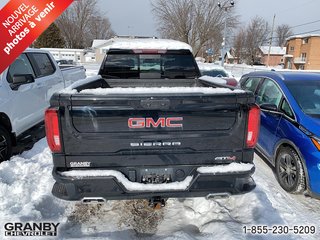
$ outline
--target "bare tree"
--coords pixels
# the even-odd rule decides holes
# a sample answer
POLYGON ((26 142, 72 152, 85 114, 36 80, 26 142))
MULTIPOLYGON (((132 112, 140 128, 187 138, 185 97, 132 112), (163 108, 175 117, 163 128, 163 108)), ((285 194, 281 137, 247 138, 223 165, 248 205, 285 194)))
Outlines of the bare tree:
POLYGON ((289 36, 293 35, 293 31, 292 33, 291 28, 288 24, 284 24, 277 26, 276 31, 276 37, 277 45, 282 47, 285 46, 286 40, 289 36))
POLYGON ((56 22, 64 37, 65 37, 66 47, 71 48, 83 48, 88 47, 95 36, 109 37, 111 33, 113 34, 109 20, 105 17, 102 17, 96 7, 97 3, 97 0, 79 0, 74 2, 70 7, 58 18, 56 22), (104 35, 97 35, 96 32, 100 32, 107 33, 104 35))
POLYGON ((246 44, 246 52, 248 53, 247 60, 252 64, 257 61, 258 61, 257 57, 258 55, 259 47, 260 47, 268 42, 268 39, 266 39, 266 36, 268 36, 270 31, 269 25, 267 21, 260 17, 256 16, 251 21, 247 29, 246 44))
POLYGON ((239 54, 241 54, 241 58, 243 58, 246 63, 251 64, 255 62, 259 61, 258 56, 260 46, 264 45, 268 42, 268 38, 266 38, 270 32, 269 23, 262 18, 257 16, 256 15, 245 29, 241 29, 236 36, 234 43, 239 54))
POLYGON ((88 33, 87 42, 88 40, 87 45, 90 44, 93 39, 108 39, 114 36, 116 34, 115 33, 112 29, 111 24, 108 18, 103 17, 99 16, 93 16, 90 20, 88 26, 88 33))
POLYGON ((238 32, 234 38, 234 57, 237 59, 238 63, 242 63, 244 59, 246 54, 245 55, 246 35, 246 30, 243 28, 241 28, 238 32))
POLYGON ((228 27, 234 27, 237 22, 236 18, 232 15, 232 11, 228 13, 222 10, 218 7, 218 0, 154 0, 152 3, 154 13, 157 18, 159 25, 158 30, 163 37, 179 40, 187 43, 191 45, 193 49, 194 55, 197 55, 204 46, 208 45, 210 41, 219 40, 219 44, 221 44, 222 38, 222 29, 223 31, 225 17, 228 17, 228 27))

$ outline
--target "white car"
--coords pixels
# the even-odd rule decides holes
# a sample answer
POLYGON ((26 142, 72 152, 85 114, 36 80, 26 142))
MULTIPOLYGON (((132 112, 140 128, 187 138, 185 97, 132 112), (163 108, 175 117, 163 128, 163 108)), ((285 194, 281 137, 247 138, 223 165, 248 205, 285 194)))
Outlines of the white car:
POLYGON ((40 123, 44 120, 44 111, 49 105, 49 101, 53 93, 62 89, 69 85, 75 81, 86 77, 85 70, 82 66, 60 69, 53 57, 48 51, 36 49, 26 49, 0 76, 0 162, 9 159, 12 152, 12 148, 16 143, 19 136, 34 126, 40 123))

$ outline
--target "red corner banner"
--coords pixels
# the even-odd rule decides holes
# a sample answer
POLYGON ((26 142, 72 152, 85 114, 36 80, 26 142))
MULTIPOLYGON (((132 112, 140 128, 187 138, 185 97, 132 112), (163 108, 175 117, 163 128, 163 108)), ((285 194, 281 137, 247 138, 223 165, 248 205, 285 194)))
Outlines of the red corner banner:
POLYGON ((11 0, 6 6, 1 9, 0 14, 0 73, 4 71, 36 38, 41 35, 56 18, 74 1, 72 0, 11 0))

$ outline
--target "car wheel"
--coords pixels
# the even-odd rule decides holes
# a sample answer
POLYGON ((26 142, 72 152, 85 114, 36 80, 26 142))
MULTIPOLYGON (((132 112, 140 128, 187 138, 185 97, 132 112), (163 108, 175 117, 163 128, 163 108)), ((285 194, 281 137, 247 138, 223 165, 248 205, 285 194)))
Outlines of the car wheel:
POLYGON ((292 148, 288 147, 284 147, 279 150, 276 161, 276 173, 278 181, 282 188, 288 192, 297 194, 302 193, 305 189, 305 175, 301 159, 296 152, 292 148))
POLYGON ((11 157, 12 151, 12 144, 10 135, 8 131, 4 128, 0 126, 0 162, 2 162, 9 159, 11 157))

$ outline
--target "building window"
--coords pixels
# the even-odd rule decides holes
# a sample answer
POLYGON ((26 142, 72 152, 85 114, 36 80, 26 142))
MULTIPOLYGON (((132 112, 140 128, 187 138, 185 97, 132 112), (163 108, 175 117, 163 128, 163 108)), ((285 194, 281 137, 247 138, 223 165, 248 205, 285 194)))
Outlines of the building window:
POLYGON ((294 46, 290 46, 290 51, 294 51, 294 46))
POLYGON ((303 44, 307 44, 308 42, 308 38, 304 38, 302 41, 303 44))
POLYGON ((301 60, 305 61, 306 59, 306 53, 301 53, 301 60))

